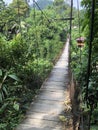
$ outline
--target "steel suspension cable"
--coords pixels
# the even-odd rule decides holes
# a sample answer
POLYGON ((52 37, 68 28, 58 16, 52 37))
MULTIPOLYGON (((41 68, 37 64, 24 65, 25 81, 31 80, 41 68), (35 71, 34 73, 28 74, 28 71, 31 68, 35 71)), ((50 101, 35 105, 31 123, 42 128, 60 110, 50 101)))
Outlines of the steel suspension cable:
MULTIPOLYGON (((33 18, 34 16, 34 21, 35 31, 35 42, 36 42, 35 46, 36 44, 35 49, 36 54, 37 66, 36 64, 37 69, 36 67, 37 73, 37 75, 38 77, 39 71, 38 72, 39 67, 38 63, 39 61, 39 52, 38 48, 39 50, 38 40, 37 35, 38 37, 37 33, 37 29, 36 18, 36 13, 35 4, 35 0, 33 0, 34 14, 33 18)), ((40 87, 39 84, 39 79, 40 78, 36 77, 36 80, 35 78, 37 85, 38 89, 40 87)))
MULTIPOLYGON (((80 25, 80 11, 79 0, 77 0, 77 4, 78 16, 78 22, 79 34, 79 38, 81 38, 81 34, 80 25)), ((81 57, 82 51, 80 46, 80 70, 82 68, 81 57)))
POLYGON ((71 0, 71 5, 70 3, 71 8, 70 13, 70 19, 69 17, 70 23, 70 43, 71 45, 72 35, 72 17, 73 13, 72 15, 73 11, 73 0, 71 0))
POLYGON ((91 17, 91 26, 90 31, 91 29, 90 34, 90 38, 89 51, 88 63, 87 76, 87 80, 86 93, 86 101, 88 98, 88 91, 89 83, 89 79, 91 75, 91 63, 92 49, 93 35, 94 28, 94 24, 95 10, 95 0, 92 0, 92 4, 91 17))
POLYGON ((70 56, 69 54, 69 59, 71 62, 71 55, 72 43, 72 20, 73 8, 73 0, 71 0, 71 4, 70 17, 70 35, 69 33, 70 44, 69 48, 70 54, 69 52, 70 56))
POLYGON ((81 33, 80 28, 80 9, 79 4, 79 0, 77 0, 77 4, 78 16, 78 22, 79 32, 79 36, 81 36, 80 33, 81 33))

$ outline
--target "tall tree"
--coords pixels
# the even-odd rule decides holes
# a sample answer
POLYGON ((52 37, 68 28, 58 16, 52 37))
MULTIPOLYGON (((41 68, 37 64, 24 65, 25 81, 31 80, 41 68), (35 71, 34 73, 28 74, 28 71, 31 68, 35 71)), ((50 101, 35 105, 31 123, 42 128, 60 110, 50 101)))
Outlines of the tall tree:
POLYGON ((10 3, 10 8, 11 6, 13 10, 14 9, 17 15, 19 15, 19 17, 22 16, 20 17, 25 17, 27 15, 29 8, 29 6, 26 0, 13 0, 11 4, 10 3))
POLYGON ((13 10, 7 6, 5 4, 3 0, 1 0, 0 3, 0 32, 6 35, 7 36, 8 35, 8 31, 11 30, 12 26, 16 23, 17 19, 14 17, 16 16, 14 10, 13 10))

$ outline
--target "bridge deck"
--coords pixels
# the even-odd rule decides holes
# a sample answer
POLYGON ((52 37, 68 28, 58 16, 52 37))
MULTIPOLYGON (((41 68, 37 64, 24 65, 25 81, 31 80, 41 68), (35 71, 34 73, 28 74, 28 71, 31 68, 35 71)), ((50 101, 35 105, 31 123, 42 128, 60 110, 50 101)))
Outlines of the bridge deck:
POLYGON ((68 50, 69 44, 69 40, 67 40, 64 50, 60 58, 56 64, 51 72, 49 77, 48 77, 47 81, 45 81, 39 93, 35 99, 34 102, 32 102, 28 111, 27 112, 26 119, 15 129, 18 130, 63 130, 63 126, 62 123, 59 118, 60 115, 63 115, 65 107, 64 105, 64 101, 65 101, 68 95, 67 87, 68 85, 69 80, 68 77, 68 62, 69 54, 68 50))

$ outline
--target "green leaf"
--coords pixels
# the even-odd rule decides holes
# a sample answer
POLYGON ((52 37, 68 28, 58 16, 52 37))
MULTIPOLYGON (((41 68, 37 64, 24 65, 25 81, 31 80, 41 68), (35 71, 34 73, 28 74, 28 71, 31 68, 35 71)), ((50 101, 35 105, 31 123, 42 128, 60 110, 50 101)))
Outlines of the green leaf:
POLYGON ((19 111, 19 104, 18 103, 14 103, 13 108, 17 111, 19 111))
POLYGON ((8 95, 8 93, 6 87, 7 86, 3 86, 3 90, 6 95, 8 95))
POLYGON ((0 92, 0 102, 2 102, 2 94, 0 92))
POLYGON ((0 113, 4 112, 4 111, 6 108, 8 104, 9 103, 4 103, 2 107, 0 109, 0 113))
POLYGON ((0 76, 2 76, 2 70, 0 68, 0 76))
POLYGON ((11 74, 7 76, 17 81, 19 81, 19 79, 15 74, 11 74))

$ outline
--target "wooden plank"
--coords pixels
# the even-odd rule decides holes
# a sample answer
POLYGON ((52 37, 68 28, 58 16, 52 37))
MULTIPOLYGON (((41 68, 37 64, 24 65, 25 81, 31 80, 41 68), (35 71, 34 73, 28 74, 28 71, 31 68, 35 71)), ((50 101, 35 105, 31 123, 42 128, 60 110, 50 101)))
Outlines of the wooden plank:
POLYGON ((62 82, 49 81, 46 82, 42 85, 45 86, 51 86, 49 87, 53 86, 64 87, 65 87, 66 83, 62 82))
POLYGON ((30 106, 34 104, 35 103, 44 104, 48 105, 46 104, 50 105, 53 105, 54 104, 59 106, 64 104, 64 101, 60 101, 50 100, 42 99, 36 98, 38 99, 34 100, 34 102, 32 102, 30 106))
POLYGON ((66 83, 67 82, 65 78, 65 80, 63 79, 50 78, 49 80, 48 78, 48 82, 54 81, 55 82, 58 84, 58 82, 61 82, 66 83))
MULTIPOLYGON (((27 123, 28 126, 32 126, 34 128, 43 128, 43 129, 44 130, 45 127, 46 128, 53 127, 51 128, 55 127, 54 128, 59 126, 60 124, 61 126, 61 122, 51 121, 44 120, 40 119, 31 119, 27 118, 29 119, 24 120, 21 125, 17 128, 17 130, 20 129, 21 126, 26 126, 27 123)), ((24 128, 24 130, 25 130, 25 129, 24 128)))
POLYGON ((43 113, 56 114, 61 114, 64 110, 64 106, 62 105, 57 105, 57 103, 52 104, 51 102, 51 106, 49 103, 49 105, 47 104, 41 103, 43 104, 37 103, 33 103, 35 104, 31 104, 30 108, 28 110, 27 114, 30 112, 39 112, 43 113))
POLYGON ((17 126, 17 130, 63 130, 61 126, 54 126, 56 127, 47 126, 43 127, 45 126, 39 126, 41 127, 37 126, 35 126, 28 124, 30 125, 26 124, 21 124, 18 128, 17 126))
POLYGON ((50 92, 48 93, 46 93, 42 94, 42 92, 39 96, 38 94, 38 99, 40 96, 40 99, 52 100, 59 101, 64 101, 65 97, 64 93, 50 92))
POLYGON ((59 76, 61 75, 57 76, 59 75, 53 75, 55 76, 51 76, 47 81, 51 81, 49 80, 60 82, 64 82, 66 78, 66 76, 64 75, 59 76))
POLYGON ((61 86, 62 87, 54 86, 55 85, 47 86, 49 85, 45 86, 45 87, 41 89, 53 90, 53 91, 57 90, 57 91, 61 90, 62 91, 66 90, 66 88, 61 86))
POLYGON ((37 112, 29 112, 29 113, 26 117, 26 118, 33 119, 41 119, 51 121, 56 121, 56 122, 60 121, 59 116, 60 115, 56 116, 58 115, 54 113, 48 113, 50 112, 45 113, 37 112))
POLYGON ((52 87, 48 88, 50 87, 44 87, 46 88, 41 88, 39 92, 42 93, 46 92, 45 93, 50 92, 54 92, 57 93, 55 92, 60 93, 64 93, 65 89, 56 88, 52 87))

